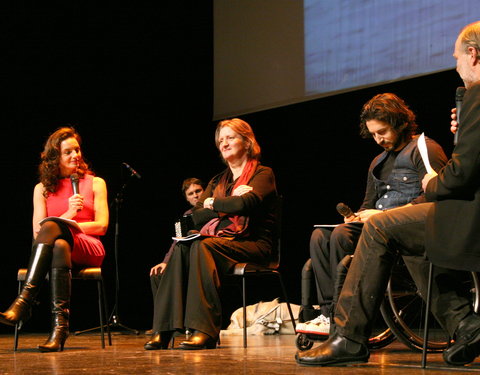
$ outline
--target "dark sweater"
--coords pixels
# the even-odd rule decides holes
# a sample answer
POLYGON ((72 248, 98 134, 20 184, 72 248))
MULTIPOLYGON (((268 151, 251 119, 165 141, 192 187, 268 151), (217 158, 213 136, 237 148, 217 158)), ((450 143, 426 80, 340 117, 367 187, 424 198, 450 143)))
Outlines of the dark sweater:
MULTIPOLYGON (((262 240, 272 244, 272 236, 274 232, 275 220, 274 210, 277 196, 274 173, 271 168, 265 166, 259 165, 248 183, 254 190, 240 196, 228 196, 231 192, 235 181, 228 181, 227 190, 227 196, 215 198, 213 206, 214 210, 203 208, 204 201, 209 197, 213 196, 213 192, 223 175, 228 172, 228 169, 212 178, 193 211, 193 218, 196 228, 199 229, 210 220, 219 216, 219 212, 234 215, 249 216, 249 221, 247 235, 241 238, 255 241, 262 240)), ((224 216, 220 224, 220 228, 227 224, 222 221, 228 220, 228 216, 224 216)))

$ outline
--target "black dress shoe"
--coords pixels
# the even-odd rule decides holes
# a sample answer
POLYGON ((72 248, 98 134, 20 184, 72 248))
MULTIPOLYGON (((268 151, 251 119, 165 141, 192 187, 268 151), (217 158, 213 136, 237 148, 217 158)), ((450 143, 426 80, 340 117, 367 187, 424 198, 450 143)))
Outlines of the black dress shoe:
POLYGON ((171 340, 172 334, 174 333, 170 332, 157 332, 152 335, 152 336, 150 340, 144 344, 144 349, 147 350, 153 350, 168 349, 168 346, 171 340))
POLYGON ((211 349, 215 349, 217 344, 218 338, 214 338, 204 333, 199 331, 195 331, 189 340, 181 342, 179 346, 181 349, 188 350, 211 349))
POLYGON ((361 343, 358 343, 336 333, 325 342, 316 348, 301 352, 297 352, 295 357, 298 364, 316 366, 329 366, 342 365, 367 362, 369 358, 369 351, 366 345, 361 343))
POLYGON ((443 352, 443 358, 447 364, 459 366, 467 364, 473 361, 480 353, 480 318, 477 314, 473 313, 459 323, 455 333, 455 340, 454 344, 443 352))

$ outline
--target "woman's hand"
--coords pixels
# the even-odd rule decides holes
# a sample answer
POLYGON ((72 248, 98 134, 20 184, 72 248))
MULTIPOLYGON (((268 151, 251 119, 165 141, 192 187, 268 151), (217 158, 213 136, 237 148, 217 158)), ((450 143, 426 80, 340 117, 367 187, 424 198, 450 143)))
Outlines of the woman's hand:
POLYGON ((240 196, 249 192, 254 189, 253 188, 253 187, 246 185, 240 185, 234 190, 232 195, 235 196, 240 196))
POLYGON ((209 197, 204 200, 203 207, 211 210, 215 209, 213 207, 214 199, 213 197, 209 197))
POLYGON ((163 273, 167 265, 167 263, 163 263, 163 262, 151 268, 150 272, 150 276, 156 276, 163 273))
POLYGON ((457 132, 458 128, 457 116, 456 114, 457 110, 458 109, 454 108, 450 111, 452 112, 451 117, 452 121, 451 122, 451 129, 450 129, 453 134, 454 134, 457 132))
POLYGON ((69 201, 69 206, 68 210, 70 214, 73 214, 72 217, 76 216, 77 212, 82 210, 83 208, 83 196, 79 194, 74 194, 69 198, 68 203, 69 201))

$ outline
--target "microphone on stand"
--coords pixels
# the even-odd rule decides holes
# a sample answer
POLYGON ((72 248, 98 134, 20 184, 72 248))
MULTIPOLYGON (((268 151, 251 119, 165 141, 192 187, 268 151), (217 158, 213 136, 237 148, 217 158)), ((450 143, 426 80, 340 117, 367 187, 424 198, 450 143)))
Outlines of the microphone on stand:
POLYGON ((460 127, 460 115, 463 99, 466 89, 465 87, 457 87, 456 92, 455 98, 456 106, 456 113, 457 129, 454 135, 454 142, 453 140, 454 145, 456 145, 458 140, 458 136, 460 127))
POLYGON ((337 212, 346 218, 350 218, 352 216, 356 216, 349 206, 343 203, 338 203, 336 207, 337 212))
POLYGON ((124 162, 122 164, 130 171, 131 175, 131 176, 135 176, 136 177, 139 179, 141 179, 141 175, 137 172, 128 164, 124 162))
MULTIPOLYGON (((79 191, 79 177, 77 173, 73 173, 70 177, 73 191, 73 194, 80 194, 79 191)), ((79 210, 81 209, 77 209, 77 212, 81 211, 79 210)))

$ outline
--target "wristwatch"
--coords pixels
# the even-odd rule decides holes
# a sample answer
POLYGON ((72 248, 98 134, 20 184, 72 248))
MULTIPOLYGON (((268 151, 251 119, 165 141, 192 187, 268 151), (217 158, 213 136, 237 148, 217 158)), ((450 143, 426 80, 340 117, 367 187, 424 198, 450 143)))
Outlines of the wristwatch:
POLYGON ((206 205, 207 205, 209 209, 213 210, 213 208, 214 198, 212 197, 210 197, 206 199, 206 205))

